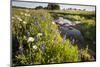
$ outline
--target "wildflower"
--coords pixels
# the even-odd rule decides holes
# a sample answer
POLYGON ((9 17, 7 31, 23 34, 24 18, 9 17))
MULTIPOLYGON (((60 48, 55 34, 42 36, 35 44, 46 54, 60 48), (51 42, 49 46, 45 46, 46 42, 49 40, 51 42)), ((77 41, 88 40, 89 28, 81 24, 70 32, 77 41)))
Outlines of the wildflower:
POLYGON ((33 42, 34 40, 34 38, 33 37, 29 37, 27 42, 33 42))
POLYGON ((38 48, 35 44, 33 47, 32 45, 33 49, 37 49, 38 48))
POLYGON ((36 35, 41 36, 42 36, 42 33, 39 33, 36 35))
POLYGON ((38 22, 36 21, 35 20, 34 25, 38 26, 38 22))
POLYGON ((52 21, 52 24, 54 24, 56 23, 52 21))
POLYGON ((25 21, 22 22, 25 24, 27 24, 27 22, 25 21))
POLYGON ((42 28, 40 27, 39 31, 42 33, 42 28))
POLYGON ((27 16, 26 12, 25 15, 26 16, 27 16))
POLYGON ((23 52, 24 48, 21 46, 20 45, 19 50, 20 53, 23 52))
POLYGON ((31 18, 35 19, 37 17, 34 16, 31 18))
POLYGON ((64 40, 66 40, 66 33, 63 37, 64 40))
POLYGON ((15 17, 20 21, 24 21, 18 16, 15 17))
POLYGON ((74 44, 75 43, 75 39, 73 38, 71 42, 71 44, 74 44))
POLYGON ((55 40, 50 40, 53 42, 55 40))
POLYGON ((14 19, 16 18, 12 16, 12 19, 14 19))
POLYGON ((30 32, 28 32, 26 34, 28 38, 30 36, 30 32))
POLYGON ((34 32, 33 28, 32 31, 33 32, 34 32))
POLYGON ((26 13, 25 12, 25 16, 29 16, 28 17, 31 15, 26 13))
POLYGON ((48 40, 50 40, 50 35, 48 35, 48 40))
POLYGON ((45 49, 44 41, 42 44, 42 48, 41 46, 43 53, 45 49))
POLYGON ((22 12, 19 14, 23 15, 25 13, 22 12))
POLYGON ((40 39, 39 38, 37 35, 35 38, 36 42, 40 39))

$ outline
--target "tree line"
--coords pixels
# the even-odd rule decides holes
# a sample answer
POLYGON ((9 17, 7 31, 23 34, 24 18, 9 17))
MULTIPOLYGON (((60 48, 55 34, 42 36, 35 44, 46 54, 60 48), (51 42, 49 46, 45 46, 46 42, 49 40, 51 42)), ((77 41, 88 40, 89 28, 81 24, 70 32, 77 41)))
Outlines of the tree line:
POLYGON ((39 6, 38 6, 34 9, 42 9, 55 10, 60 10, 60 6, 58 4, 52 3, 48 3, 47 7, 39 6))

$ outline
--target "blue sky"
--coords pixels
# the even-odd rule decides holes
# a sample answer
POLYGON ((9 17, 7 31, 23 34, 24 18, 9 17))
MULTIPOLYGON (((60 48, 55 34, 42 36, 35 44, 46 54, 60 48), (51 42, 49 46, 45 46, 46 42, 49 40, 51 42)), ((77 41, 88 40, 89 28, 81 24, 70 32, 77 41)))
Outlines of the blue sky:
MULTIPOLYGON (((25 7, 30 8, 35 8, 37 6, 41 6, 45 7, 49 4, 47 3, 38 3, 34 2, 36 3, 32 2, 26 2, 16 1, 12 1, 12 5, 15 6, 25 7)), ((72 8, 81 9, 85 9, 89 11, 95 10, 95 7, 93 6, 86 6, 74 5, 69 5, 65 4, 67 5, 61 4, 59 4, 61 9, 62 9, 66 8, 64 9, 68 8, 72 8)))

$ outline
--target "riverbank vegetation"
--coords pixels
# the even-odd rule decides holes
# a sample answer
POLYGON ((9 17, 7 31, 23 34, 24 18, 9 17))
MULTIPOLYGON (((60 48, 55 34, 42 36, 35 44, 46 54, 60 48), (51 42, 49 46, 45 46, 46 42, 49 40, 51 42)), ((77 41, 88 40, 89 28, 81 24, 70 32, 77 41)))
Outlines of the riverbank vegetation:
POLYGON ((76 10, 70 10, 60 11, 54 10, 56 11, 50 11, 52 15, 54 18, 58 16, 58 17, 62 17, 66 19, 68 19, 72 21, 80 21, 81 22, 78 27, 75 27, 80 30, 84 38, 85 42, 85 44, 89 46, 90 49, 93 49, 93 51, 96 51, 96 31, 95 33, 96 29, 96 15, 95 11, 90 11, 76 10))
POLYGON ((72 12, 68 10, 69 11, 65 11, 62 13, 56 13, 50 10, 44 9, 35 9, 19 8, 13 7, 12 10, 11 24, 12 40, 12 59, 13 65, 21 65, 38 64, 43 64, 58 63, 73 62, 86 61, 90 61, 91 55, 89 53, 88 48, 93 48, 94 51, 96 51, 94 47, 95 47, 96 44, 95 43, 96 34, 95 33, 96 29, 96 25, 95 18, 96 20, 95 14, 94 12, 82 11, 77 12, 72 10, 72 12), (71 44, 70 38, 69 38, 65 40, 65 39, 61 37, 60 32, 58 29, 58 26, 54 23, 51 21, 56 17, 58 17, 61 16, 65 18, 69 19, 73 21, 81 21, 80 27, 82 27, 78 30, 80 30, 85 40, 85 44, 89 47, 84 48, 81 50, 78 49, 77 43, 73 45, 74 44, 71 44), (77 13, 79 14, 74 14, 77 13), (91 17, 92 16, 94 17, 91 17))

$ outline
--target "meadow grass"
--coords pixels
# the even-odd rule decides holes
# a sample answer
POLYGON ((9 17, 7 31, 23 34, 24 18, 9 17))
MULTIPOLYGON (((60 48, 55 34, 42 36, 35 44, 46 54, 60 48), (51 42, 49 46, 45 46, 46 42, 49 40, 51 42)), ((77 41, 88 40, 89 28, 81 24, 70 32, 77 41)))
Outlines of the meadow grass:
POLYGON ((53 18, 49 12, 48 10, 35 10, 16 8, 12 8, 12 23, 11 21, 12 30, 11 28, 12 34, 12 56, 13 54, 12 59, 13 65, 19 65, 36 64, 42 64, 55 63, 72 62, 78 62, 78 54, 79 50, 78 49, 77 44, 76 44, 72 46, 69 39, 65 40, 61 37, 58 29, 57 25, 52 23, 53 18))

